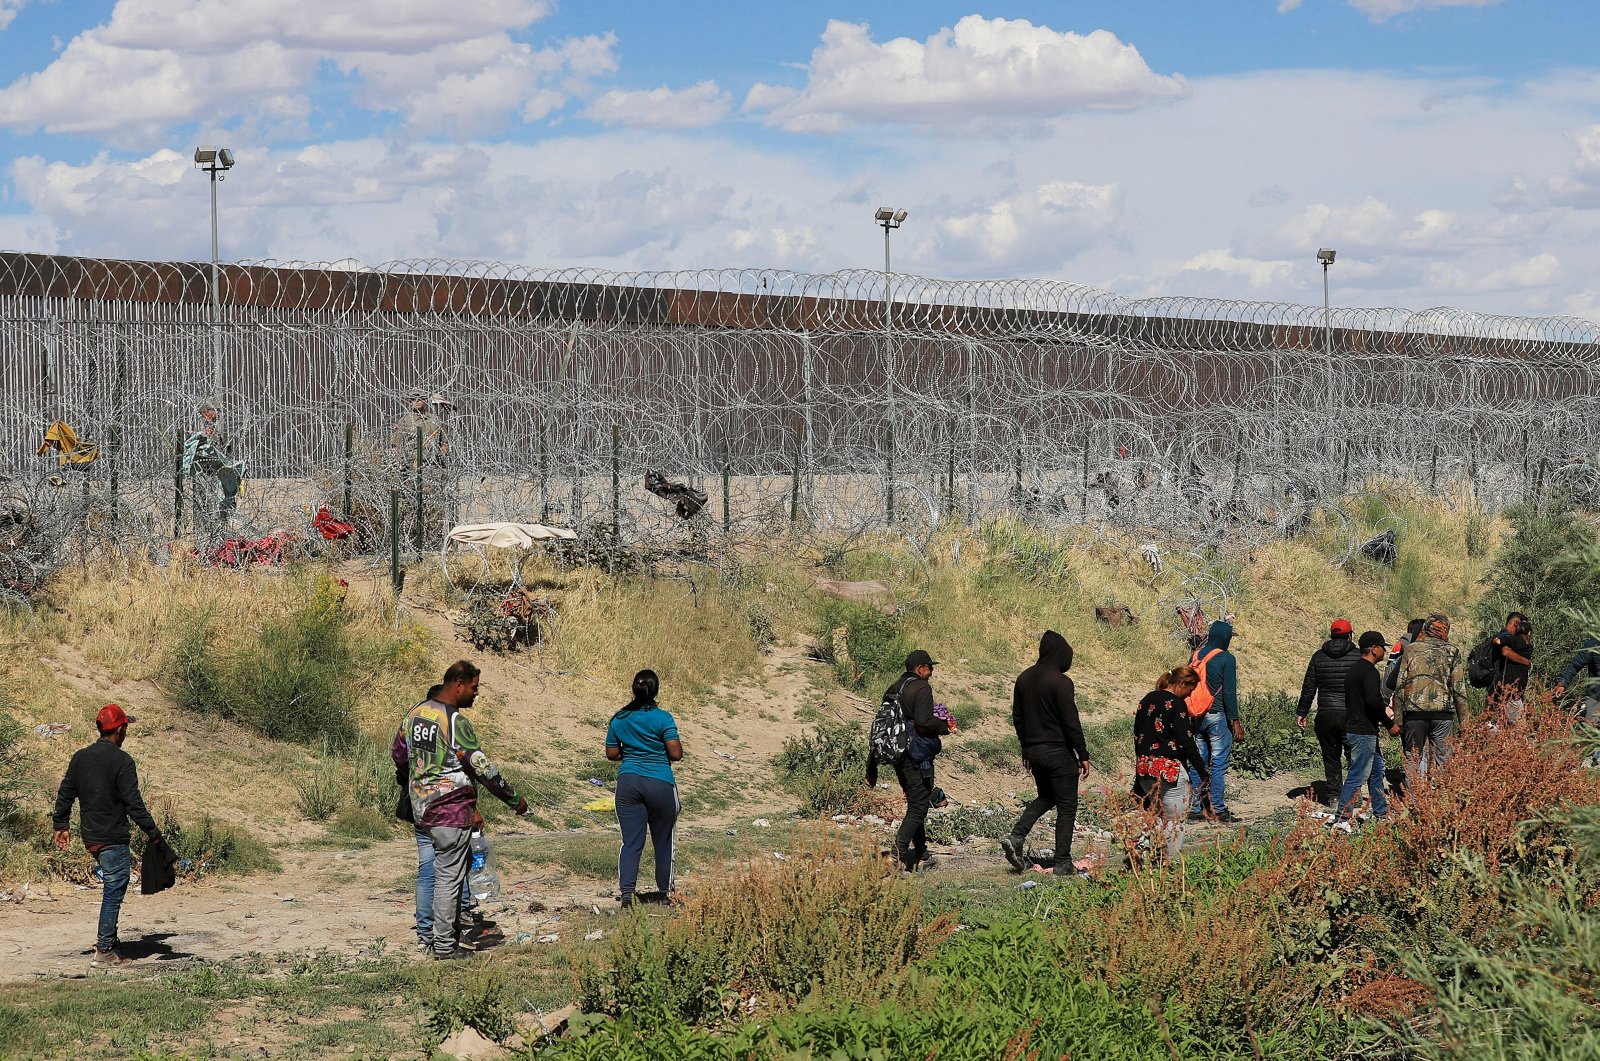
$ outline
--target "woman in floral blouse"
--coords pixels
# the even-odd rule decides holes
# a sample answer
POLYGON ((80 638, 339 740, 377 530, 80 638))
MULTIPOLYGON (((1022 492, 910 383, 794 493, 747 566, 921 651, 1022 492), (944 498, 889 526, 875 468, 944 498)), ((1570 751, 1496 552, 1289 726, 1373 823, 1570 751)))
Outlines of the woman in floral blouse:
POLYGON ((1134 727, 1136 790, 1144 797, 1147 807, 1160 812, 1168 859, 1177 856, 1182 844, 1182 824, 1191 805, 1187 766, 1198 765, 1201 777, 1208 776, 1204 762, 1192 736, 1187 708, 1184 699, 1198 684, 1199 674, 1190 667, 1181 665, 1160 676, 1154 690, 1145 696, 1138 707, 1134 727))

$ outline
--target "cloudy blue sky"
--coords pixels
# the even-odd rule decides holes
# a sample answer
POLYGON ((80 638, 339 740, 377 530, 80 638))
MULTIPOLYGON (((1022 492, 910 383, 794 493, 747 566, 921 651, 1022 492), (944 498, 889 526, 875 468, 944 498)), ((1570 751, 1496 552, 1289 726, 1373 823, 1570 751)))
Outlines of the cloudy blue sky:
POLYGON ((207 179, 187 159, 199 142, 231 146, 239 163, 222 188, 223 258, 316 261, 452 257, 632 269, 762 266, 824 271, 881 264, 882 237, 870 214, 881 203, 911 212, 894 245, 897 270, 946 277, 1053 276, 1136 296, 1179 294, 1321 303, 1317 247, 1335 246, 1334 297, 1342 305, 1457 306, 1494 313, 1600 315, 1600 4, 1587 0, 1014 0, 1004 4, 799 0, 783 4, 668 3, 616 0, 0 0, 0 248, 135 258, 208 256, 207 179))

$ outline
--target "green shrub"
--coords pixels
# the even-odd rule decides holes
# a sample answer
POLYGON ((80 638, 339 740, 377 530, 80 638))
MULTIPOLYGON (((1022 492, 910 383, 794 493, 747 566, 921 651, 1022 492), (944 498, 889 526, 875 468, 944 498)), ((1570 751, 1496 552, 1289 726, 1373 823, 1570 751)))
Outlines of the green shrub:
POLYGON ((999 807, 962 807, 948 813, 934 812, 927 819, 926 828, 929 841, 939 844, 951 844, 972 836, 999 839, 1008 835, 1019 814, 1018 809, 999 807))
POLYGON ((821 657, 832 666, 841 685, 872 698, 878 697, 894 678, 903 673, 904 660, 910 649, 904 635, 902 621, 899 615, 885 615, 877 608, 869 605, 830 599, 824 607, 815 634, 821 657), (843 656, 835 648, 835 632, 843 629, 843 656))
POLYGON ((357 841, 369 841, 387 839, 393 832, 394 818, 369 806, 354 805, 344 807, 339 813, 332 826, 333 833, 357 841))
POLYGON ((1275 692, 1266 694, 1249 694, 1241 699, 1240 717, 1246 727, 1247 739, 1234 745, 1231 757, 1231 769, 1247 777, 1263 779, 1278 773, 1320 769, 1320 752, 1309 723, 1304 731, 1296 723, 1297 702, 1286 693, 1275 692))
POLYGON ((792 845, 783 860, 758 855, 732 866, 716 887, 689 896, 670 920, 660 921, 636 914, 623 918, 610 936, 608 962, 579 957, 576 971, 579 1001, 586 1011, 653 1017, 660 1025, 683 1020, 712 1024, 788 1010, 808 996, 876 1001, 889 997, 905 980, 916 961, 927 958, 955 926, 948 916, 924 919, 918 887, 873 850, 845 848, 836 836, 821 834, 792 845))
POLYGON ((342 795, 343 783, 339 773, 339 760, 326 752, 325 756, 295 780, 296 802, 302 816, 313 821, 324 821, 331 817, 339 807, 342 795))
POLYGON ((1482 580, 1485 589, 1473 613, 1473 627, 1454 636, 1467 652, 1482 638, 1502 629, 1505 616, 1513 610, 1523 611, 1531 617, 1536 631, 1533 674, 1548 684, 1558 677, 1568 659, 1590 632, 1574 611, 1600 598, 1600 556, 1596 552, 1595 532, 1564 503, 1553 501, 1546 506, 1518 505, 1505 511, 1514 532, 1496 554, 1482 580))
POLYGON ((1101 723, 1085 725, 1084 730, 1085 742, 1091 761, 1102 771, 1112 770, 1115 763, 1133 761, 1133 714, 1131 710, 1126 714, 1101 723))
POLYGON ((428 1011, 428 1026, 439 1039, 450 1036, 469 1026, 494 1042, 503 1043, 516 1032, 515 1020, 517 1009, 513 981, 490 967, 475 964, 462 971, 440 979, 434 984, 424 988, 424 1001, 428 1011))
MULTIPOLYGON (((204 814, 197 821, 186 826, 178 820, 174 808, 169 804, 162 809, 157 821, 162 835, 180 862, 179 875, 199 877, 215 874, 241 875, 263 871, 276 871, 281 868, 271 849, 240 826, 218 821, 204 814)), ((132 838, 132 853, 136 860, 143 857, 145 837, 135 828, 132 838)))
POLYGON ((866 793, 865 772, 868 755, 866 726, 843 723, 824 723, 799 736, 786 739, 783 749, 773 761, 783 785, 800 799, 804 813, 827 817, 854 809, 866 793))
POLYGON ((186 709, 239 722, 268 737, 305 743, 324 743, 339 750, 349 747, 357 737, 355 713, 356 693, 367 676, 411 651, 411 645, 399 638, 353 637, 343 610, 344 588, 323 571, 307 571, 294 575, 292 608, 252 633, 218 629, 208 613, 195 616, 178 639, 168 659, 167 669, 178 704, 186 709))

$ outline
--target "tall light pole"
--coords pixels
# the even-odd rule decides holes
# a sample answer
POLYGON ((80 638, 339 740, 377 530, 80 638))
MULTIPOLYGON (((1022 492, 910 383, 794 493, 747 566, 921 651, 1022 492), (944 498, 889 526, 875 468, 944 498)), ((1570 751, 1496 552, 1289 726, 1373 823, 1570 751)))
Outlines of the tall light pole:
POLYGON ((1322 265, 1324 293, 1324 307, 1325 355, 1329 361, 1331 370, 1331 312, 1329 296, 1329 268, 1336 258, 1336 250, 1323 248, 1317 251, 1317 258, 1322 265))
POLYGON ((908 215, 906 210, 880 206, 875 212, 875 222, 883 228, 885 233, 884 300, 884 341, 888 421, 886 435, 887 460, 886 465, 886 522, 890 527, 894 524, 896 511, 894 477, 894 422, 896 401, 897 379, 891 336, 892 322, 892 277, 890 253, 890 233, 901 226, 908 215))
POLYGON ((218 257, 218 206, 217 183, 234 164, 234 157, 230 149, 210 146, 196 147, 193 157, 196 167, 210 174, 211 238, 211 312, 213 359, 212 372, 213 397, 220 399, 222 384, 222 357, 220 337, 220 291, 218 257))

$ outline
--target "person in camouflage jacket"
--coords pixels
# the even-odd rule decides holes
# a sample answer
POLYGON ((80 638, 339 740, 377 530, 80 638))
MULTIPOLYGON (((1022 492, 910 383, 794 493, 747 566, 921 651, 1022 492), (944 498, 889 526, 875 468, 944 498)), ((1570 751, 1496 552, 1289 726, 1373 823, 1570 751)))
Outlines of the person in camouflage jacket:
POLYGON ((1448 640, 1452 624, 1446 613, 1436 612, 1428 617, 1417 640, 1405 650, 1397 679, 1394 703, 1402 718, 1402 742, 1407 764, 1416 763, 1417 776, 1426 776, 1428 770, 1441 768, 1450 755, 1450 742, 1465 708, 1463 653, 1448 640))

